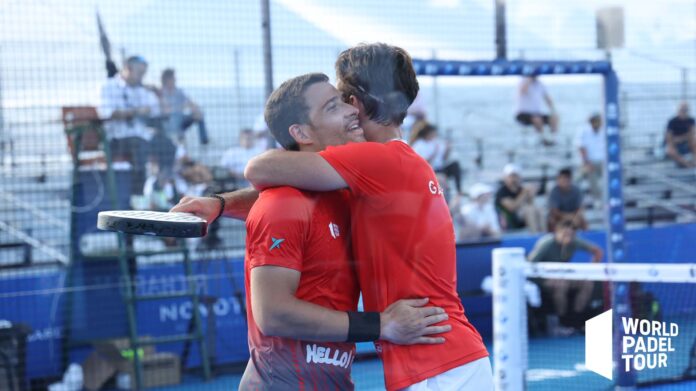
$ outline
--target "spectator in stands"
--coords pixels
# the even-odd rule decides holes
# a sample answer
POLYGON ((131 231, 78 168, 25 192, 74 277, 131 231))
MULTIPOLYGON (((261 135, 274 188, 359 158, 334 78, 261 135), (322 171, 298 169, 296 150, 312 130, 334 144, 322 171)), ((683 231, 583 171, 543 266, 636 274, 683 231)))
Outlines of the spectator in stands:
POLYGON ((269 129, 262 112, 256 119, 252 128, 255 140, 254 145, 262 151, 271 149, 276 148, 276 142, 269 129))
POLYGON ((576 135, 574 143, 579 152, 582 162, 582 174, 589 184, 590 192, 595 202, 602 203, 602 174, 606 156, 605 137, 602 127, 602 117, 598 112, 590 116, 589 121, 589 125, 582 128, 576 135))
POLYGON ((141 194, 145 180, 147 163, 149 154, 149 142, 152 137, 150 126, 153 118, 159 116, 160 112, 159 102, 156 95, 142 85, 142 81, 147 69, 147 63, 141 56, 132 56, 127 59, 121 73, 111 78, 102 86, 98 108, 99 116, 106 121, 104 126, 111 153, 115 161, 124 160, 130 163, 132 171, 132 180, 131 189, 134 194, 141 194))
POLYGON ((414 101, 408 109, 407 114, 401 127, 402 133, 402 138, 410 141, 413 128, 422 126, 422 123, 427 122, 427 104, 424 96, 423 91, 419 91, 414 101))
POLYGON ((150 164, 150 174, 144 183, 143 195, 148 202, 148 209, 159 211, 168 211, 179 202, 180 198, 187 194, 188 187, 185 181, 173 172, 169 170, 161 168, 154 159, 150 164))
POLYGON ((494 204, 493 203, 493 189, 488 185, 481 183, 477 183, 470 188, 469 193, 470 201, 453 211, 455 215, 454 219, 458 226, 459 239, 465 241, 472 241, 490 238, 496 238, 500 236, 501 230, 494 204))
POLYGON ((559 117, 556 113, 554 104, 544 85, 538 79, 537 75, 533 75, 528 77, 524 77, 519 86, 517 97, 517 109, 516 120, 520 123, 526 126, 532 125, 538 133, 541 139, 541 143, 546 146, 550 146, 555 144, 552 138, 548 139, 544 137, 544 125, 548 125, 551 133, 550 136, 554 137, 558 130, 559 117))
POLYGON ((581 191, 572 181, 572 172, 570 168, 564 168, 559 171, 556 180, 556 184, 549 194, 548 205, 548 231, 553 232, 557 223, 565 219, 569 219, 573 221, 576 227, 584 230, 587 229, 587 223, 584 216, 583 203, 583 196, 581 191))
POLYGON ((543 232, 543 221, 540 210, 535 205, 534 201, 537 194, 537 189, 533 186, 525 186, 522 184, 519 167, 513 164, 507 164, 503 170, 503 181, 495 196, 495 205, 500 217, 502 228, 505 230, 517 230, 526 228, 532 232, 543 232))
POLYGON ((666 154, 681 167, 696 167, 696 135, 695 122, 694 118, 689 115, 689 108, 687 102, 682 102, 679 107, 677 116, 674 117, 668 122, 665 134, 665 140, 666 154), (690 161, 686 156, 691 153, 690 161))
MULTIPOLYGON (((593 282, 584 280, 564 280, 544 279, 540 288, 550 292, 553 303, 553 309, 557 317, 549 331, 554 335, 568 335, 574 330, 563 325, 581 326, 584 319, 583 315, 591 298, 593 289, 593 282), (576 292, 571 312, 569 312, 568 294, 572 291, 576 292)), ((558 223, 553 233, 546 234, 539 239, 528 256, 528 262, 569 262, 577 250, 583 250, 592 254, 591 262, 601 262, 604 252, 597 246, 576 236, 576 228, 572 220, 565 219, 558 223)))
POLYGON ((203 114, 200 108, 182 89, 177 87, 175 71, 172 68, 163 70, 161 77, 160 101, 162 113, 166 118, 163 125, 169 134, 173 136, 175 135, 179 141, 183 140, 186 130, 195 123, 198 127, 199 139, 200 144, 208 144, 209 140, 203 114))
POLYGON ((239 134, 239 139, 238 146, 232 147, 225 151, 220 161, 220 165, 228 170, 228 174, 234 179, 237 188, 249 185, 244 176, 244 170, 250 159, 264 151, 263 139, 260 143, 251 129, 242 129, 239 134))
POLYGON ((410 144, 415 152, 425 159, 432 167, 435 172, 440 174, 444 174, 447 180, 453 179, 455 183, 457 194, 461 194, 461 181, 462 173, 459 163, 456 161, 449 160, 449 156, 451 149, 451 145, 445 140, 439 137, 438 132, 436 127, 424 121, 416 124, 413 129, 411 135, 410 144))

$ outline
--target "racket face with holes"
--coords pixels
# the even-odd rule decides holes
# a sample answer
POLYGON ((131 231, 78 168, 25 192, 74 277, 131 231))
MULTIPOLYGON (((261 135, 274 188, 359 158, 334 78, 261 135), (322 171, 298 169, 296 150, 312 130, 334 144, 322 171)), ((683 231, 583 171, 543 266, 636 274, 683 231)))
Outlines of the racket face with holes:
POLYGON ((119 232, 130 234, 166 237, 192 238, 205 236, 207 232, 207 221, 192 214, 186 213, 166 212, 121 210, 119 211, 103 211, 98 214, 97 228, 103 230, 119 232))

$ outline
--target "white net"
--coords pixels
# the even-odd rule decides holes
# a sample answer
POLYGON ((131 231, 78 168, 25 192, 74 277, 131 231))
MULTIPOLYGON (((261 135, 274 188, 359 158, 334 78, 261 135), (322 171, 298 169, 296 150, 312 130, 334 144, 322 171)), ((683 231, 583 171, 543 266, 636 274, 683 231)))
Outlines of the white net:
POLYGON ((522 248, 494 249, 493 257, 494 371, 497 390, 605 390, 618 386, 663 387, 651 389, 693 389, 696 385, 696 264, 636 263, 627 264, 527 263, 522 248), (625 302, 614 301, 614 296, 623 289, 625 302))

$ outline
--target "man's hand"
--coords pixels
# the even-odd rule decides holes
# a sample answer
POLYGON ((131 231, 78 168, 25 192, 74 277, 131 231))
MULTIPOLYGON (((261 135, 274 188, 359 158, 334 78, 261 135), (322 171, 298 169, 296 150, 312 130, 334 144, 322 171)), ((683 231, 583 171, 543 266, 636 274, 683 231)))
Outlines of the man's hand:
POLYGON ((450 325, 433 326, 433 325, 449 319, 443 308, 437 307, 423 307, 427 304, 428 298, 423 299, 410 299, 400 300, 393 303, 383 312, 380 315, 381 327, 380 338, 393 343, 402 345, 423 344, 440 344, 445 342, 445 339, 441 337, 427 337, 430 335, 444 333, 452 330, 450 325))
POLYGON ((178 204, 173 207, 169 212, 180 212, 191 213, 207 221, 208 224, 212 223, 220 211, 220 202, 218 199, 210 197, 193 197, 185 196, 180 200, 178 204))

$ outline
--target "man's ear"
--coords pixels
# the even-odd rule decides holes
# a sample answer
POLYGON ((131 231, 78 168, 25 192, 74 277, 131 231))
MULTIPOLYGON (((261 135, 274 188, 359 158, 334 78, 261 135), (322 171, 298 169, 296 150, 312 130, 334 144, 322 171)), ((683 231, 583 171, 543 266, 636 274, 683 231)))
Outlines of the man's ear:
POLYGON ((364 111, 364 107, 361 101, 354 95, 350 95, 350 96, 348 99, 348 103, 362 112, 364 111))
POLYGON ((311 136, 307 127, 308 126, 298 124, 294 124, 289 127, 289 133, 294 140, 300 145, 311 145, 314 141, 311 136))

